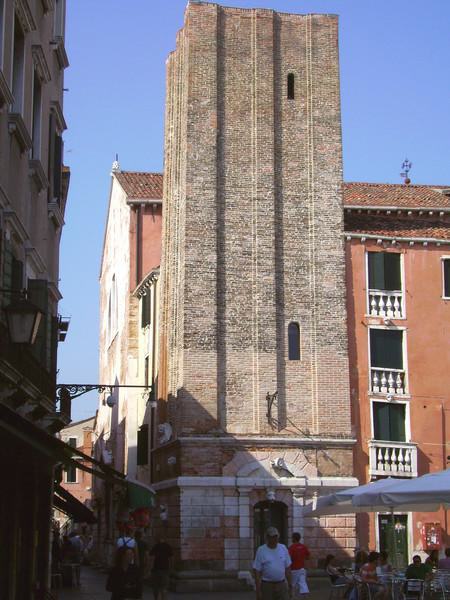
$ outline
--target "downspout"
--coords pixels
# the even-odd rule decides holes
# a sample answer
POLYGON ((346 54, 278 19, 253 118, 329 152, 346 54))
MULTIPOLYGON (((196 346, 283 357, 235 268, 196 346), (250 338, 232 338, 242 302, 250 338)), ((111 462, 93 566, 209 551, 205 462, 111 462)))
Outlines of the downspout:
POLYGON ((137 204, 136 211, 136 280, 135 285, 138 286, 141 280, 141 259, 142 255, 141 240, 142 234, 141 211, 141 206, 137 204))
MULTIPOLYGON (((157 401, 157 396, 156 398, 157 390, 155 389, 156 381, 155 375, 156 355, 156 327, 157 309, 156 304, 158 283, 158 279, 156 279, 153 288, 152 317, 152 353, 151 390, 152 398, 157 401)), ((156 412, 157 408, 151 408, 150 421, 150 480, 153 484, 153 451, 155 447, 156 421, 156 412)))

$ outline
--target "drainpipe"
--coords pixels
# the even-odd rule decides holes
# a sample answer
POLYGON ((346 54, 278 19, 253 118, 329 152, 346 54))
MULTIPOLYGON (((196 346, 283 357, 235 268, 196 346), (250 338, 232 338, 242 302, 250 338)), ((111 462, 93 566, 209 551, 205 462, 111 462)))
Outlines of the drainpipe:
POLYGON ((142 234, 141 211, 141 206, 137 204, 136 211, 136 281, 135 285, 137 286, 141 280, 141 261, 142 253, 141 242, 142 234))

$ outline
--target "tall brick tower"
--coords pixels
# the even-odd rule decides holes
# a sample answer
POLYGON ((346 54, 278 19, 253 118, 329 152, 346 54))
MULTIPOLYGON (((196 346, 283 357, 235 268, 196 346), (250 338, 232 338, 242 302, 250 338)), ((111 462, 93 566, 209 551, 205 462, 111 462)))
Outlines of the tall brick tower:
POLYGON ((178 543, 178 565, 184 570, 205 568, 247 574, 255 548, 269 522, 280 527, 284 539, 290 531, 302 529, 316 558, 337 547, 351 548, 354 544, 353 520, 325 521, 320 532, 315 519, 303 520, 301 506, 314 495, 352 484, 352 449, 345 302, 341 188, 342 173, 337 16, 285 14, 265 9, 238 9, 190 0, 186 10, 185 21, 167 65, 167 85, 162 285, 161 352, 158 419, 170 424, 153 454, 153 473, 161 501, 167 505, 168 537, 178 543))

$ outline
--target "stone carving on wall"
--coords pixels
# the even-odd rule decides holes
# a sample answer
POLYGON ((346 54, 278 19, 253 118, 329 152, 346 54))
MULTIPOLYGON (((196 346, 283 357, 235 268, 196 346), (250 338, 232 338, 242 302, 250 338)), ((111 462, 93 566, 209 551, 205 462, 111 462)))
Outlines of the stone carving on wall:
POLYGON ((172 437, 172 426, 168 423, 166 422, 159 425, 158 426, 159 440, 159 444, 161 445, 166 443, 169 442, 172 437))
POLYGON ((223 476, 251 477, 266 478, 268 477, 283 478, 316 477, 318 473, 317 468, 310 463, 304 451, 300 449, 294 450, 282 450, 240 451, 236 452, 233 458, 223 469, 223 476))

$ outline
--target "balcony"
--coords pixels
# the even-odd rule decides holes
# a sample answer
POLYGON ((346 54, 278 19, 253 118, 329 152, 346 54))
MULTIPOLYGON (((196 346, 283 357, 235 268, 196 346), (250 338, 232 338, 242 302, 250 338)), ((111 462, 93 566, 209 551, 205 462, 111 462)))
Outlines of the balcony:
POLYGON ((375 289, 369 289, 369 294, 368 303, 370 316, 393 319, 404 318, 405 314, 403 303, 403 296, 402 291, 394 290, 395 291, 390 291, 375 289))
POLYGON ((409 477, 407 478, 417 477, 417 445, 411 442, 398 442, 369 440, 368 444, 369 448, 369 476, 382 476, 409 477))
POLYGON ((402 395, 406 393, 406 374, 404 370, 400 369, 392 369, 377 367, 371 367, 370 372, 370 391, 374 393, 382 393, 396 395, 402 395))

